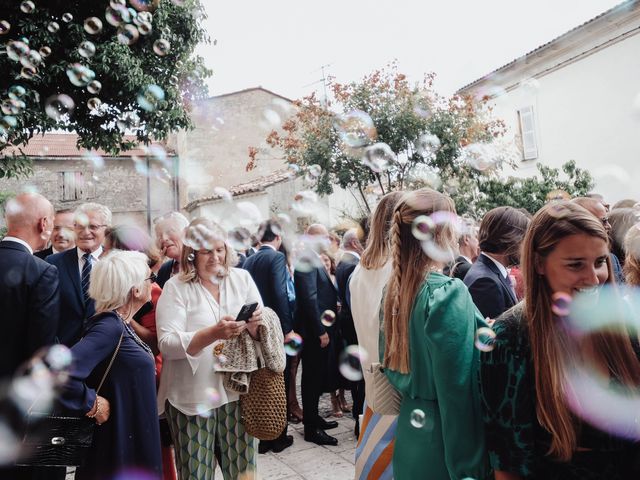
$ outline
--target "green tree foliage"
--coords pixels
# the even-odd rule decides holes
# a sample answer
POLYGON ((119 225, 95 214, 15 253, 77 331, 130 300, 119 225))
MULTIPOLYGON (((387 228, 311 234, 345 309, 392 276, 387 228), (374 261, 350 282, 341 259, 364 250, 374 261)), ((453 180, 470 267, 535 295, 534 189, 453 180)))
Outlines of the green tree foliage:
MULTIPOLYGON (((296 114, 269 134, 266 140, 269 145, 283 149, 286 161, 307 175, 315 169, 320 171, 314 188, 318 194, 330 194, 335 186, 357 189, 364 204, 368 210, 367 195, 373 188, 379 194, 426 184, 447 190, 474 183, 486 173, 467 164, 469 157, 461 154, 467 145, 490 142, 504 133, 503 122, 490 119, 485 105, 469 97, 455 96, 448 100, 437 95, 432 88, 433 74, 426 75, 421 83, 413 85, 392 64, 383 69, 375 71, 358 82, 341 84, 332 80, 330 84, 334 100, 325 104, 313 95, 296 102, 296 114), (446 180, 441 185, 436 179, 446 180)), ((255 168, 258 149, 250 149, 247 169, 255 168)), ((490 166, 497 171, 505 160, 494 155, 490 166)))
POLYGON ((25 144, 35 134, 63 130, 76 132, 79 136, 78 146, 90 149, 103 149, 113 155, 133 145, 123 137, 134 133, 138 142, 147 143, 152 139, 164 139, 171 130, 192 127, 189 115, 191 101, 207 95, 204 79, 212 73, 204 67, 203 59, 193 53, 198 43, 209 41, 201 22, 205 15, 199 0, 83 0, 0 0, 0 68, 3 73, 0 79, 0 100, 2 107, 0 118, 0 177, 22 174, 30 169, 24 158, 5 153, 25 144), (98 30, 85 23, 94 16, 103 26, 98 30), (90 82, 94 77, 101 85, 99 92, 90 82), (73 103, 73 109, 69 105, 61 95, 67 95, 73 103), (88 49, 79 48, 84 42, 92 42, 88 49), (93 46, 96 53, 88 56, 93 46), (95 109, 98 100, 102 105, 95 109))
POLYGON ((467 195, 467 202, 473 206, 475 215, 479 217, 491 209, 500 206, 510 206, 525 209, 533 214, 549 201, 559 199, 565 199, 586 195, 594 186, 593 179, 588 171, 577 168, 575 160, 570 160, 559 169, 537 164, 538 174, 527 178, 520 178, 510 177, 506 179, 494 178, 484 178, 479 183, 479 193, 475 195, 467 195), (562 177, 560 169, 564 173, 562 177))

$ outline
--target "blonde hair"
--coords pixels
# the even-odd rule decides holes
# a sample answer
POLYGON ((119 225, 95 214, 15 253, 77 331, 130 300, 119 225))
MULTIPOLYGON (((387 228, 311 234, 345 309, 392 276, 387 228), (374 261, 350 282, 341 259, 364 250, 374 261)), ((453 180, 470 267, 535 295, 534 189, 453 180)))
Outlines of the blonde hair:
POLYGON ((389 251, 389 232, 395 207, 398 201, 402 196, 403 192, 391 192, 382 197, 375 210, 371 218, 370 230, 368 235, 365 249, 362 254, 360 263, 363 269, 374 270, 382 268, 388 259, 389 251))
MULTIPOLYGON (((385 343, 384 362, 385 366, 401 373, 408 373, 410 368, 409 361, 409 324, 412 306, 419 288, 424 281, 426 274, 435 261, 424 252, 420 240, 416 239, 412 232, 412 224, 417 217, 440 211, 455 213, 454 202, 447 196, 428 187, 404 194, 395 207, 390 235, 393 268, 387 289, 384 305, 384 323, 385 343)), ((440 246, 455 247, 457 240, 456 228, 449 222, 436 224, 433 233, 433 241, 440 246)))
POLYGON ((185 231, 180 262, 180 280, 187 282, 191 282, 197 280, 198 276, 195 265, 195 257, 199 249, 209 249, 212 242, 220 240, 224 242, 225 248, 225 255, 224 270, 219 276, 224 276, 228 275, 230 268, 237 264, 237 255, 227 242, 227 233, 223 228, 211 219, 204 217, 198 217, 190 222, 185 231))
MULTIPOLYGON (((521 267, 525 286, 524 313, 530 342, 537 401, 536 408, 538 421, 551 435, 550 455, 561 461, 569 461, 577 447, 577 423, 564 398, 568 353, 575 351, 575 341, 571 341, 568 332, 557 322, 552 311, 552 291, 545 276, 538 273, 538 268, 562 239, 572 235, 585 234, 608 242, 608 237, 601 222, 585 209, 577 204, 568 202, 555 202, 546 205, 536 213, 524 238, 521 267)), ((640 379, 640 371, 627 333, 612 327, 604 332, 594 333, 585 339, 583 353, 591 352, 588 357, 625 384, 636 384, 640 379)), ((613 282, 610 259, 607 257, 608 282, 613 282)))
POLYGON ((626 282, 631 285, 636 286, 640 286, 640 222, 630 228, 625 236, 624 241, 625 261, 623 269, 626 282))
POLYGON ((88 294, 95 300, 96 313, 110 311, 127 304, 130 298, 132 289, 136 288, 143 289, 145 280, 149 275, 148 259, 145 254, 135 251, 114 250, 101 259, 92 267, 88 294))

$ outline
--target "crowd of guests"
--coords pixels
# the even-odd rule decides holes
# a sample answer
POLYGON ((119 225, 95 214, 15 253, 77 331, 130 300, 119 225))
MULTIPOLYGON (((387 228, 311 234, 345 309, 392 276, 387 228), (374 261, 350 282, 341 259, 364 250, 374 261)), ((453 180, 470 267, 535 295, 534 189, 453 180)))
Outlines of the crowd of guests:
MULTIPOLYGON (((56 408, 85 415, 98 424, 88 458, 76 472, 76 479, 107 478, 126 468, 138 468, 165 479, 212 478, 217 464, 228 480, 256 470, 258 453, 280 452, 294 444, 286 426, 276 439, 258 441, 244 430, 240 401, 243 391, 228 374, 247 371, 227 358, 247 342, 258 346, 244 363, 264 364, 260 330, 265 310, 277 314, 287 356, 284 378, 289 422, 303 422, 305 442, 338 446, 337 438, 327 433, 339 424, 319 414, 320 396, 330 393, 334 418, 352 414, 358 439, 355 474, 358 479, 530 479, 636 478, 640 473, 638 438, 621 438, 582 419, 569 402, 567 377, 576 362, 605 376, 613 388, 635 392, 640 386, 640 346, 636 333, 613 324, 576 341, 553 304, 559 293, 569 298, 596 291, 604 285, 640 284, 640 229, 635 201, 609 207, 598 195, 549 203, 533 215, 522 209, 498 206, 478 221, 457 218, 452 199, 427 188, 414 191, 388 193, 378 204, 366 227, 346 230, 341 238, 321 224, 310 224, 297 239, 284 238, 282 225, 266 220, 253 235, 253 245, 240 253, 232 248, 225 231, 212 219, 202 217, 190 220, 176 211, 155 219, 152 238, 143 228, 114 224, 108 207, 93 202, 55 213, 49 201, 37 193, 19 194, 6 207, 7 234, 0 243, 0 308, 7 313, 0 353, 0 376, 7 379, 40 348, 59 343, 71 348, 73 362, 68 381, 60 393, 56 408), (384 380, 401 398, 397 413, 381 412, 367 406, 382 388, 374 371, 380 365, 384 380), (360 355, 361 375, 347 375, 340 366, 348 351, 357 345, 369 355, 360 355), (244 306, 258 304, 246 320, 235 319, 244 306), (295 387, 298 366, 302 367, 300 408, 295 387), (479 332, 488 332, 489 342, 479 345, 479 332)), ((1 467, 0 478, 32 478, 37 473, 26 467, 1 467)), ((64 469, 50 468, 46 478, 64 478, 64 469)))

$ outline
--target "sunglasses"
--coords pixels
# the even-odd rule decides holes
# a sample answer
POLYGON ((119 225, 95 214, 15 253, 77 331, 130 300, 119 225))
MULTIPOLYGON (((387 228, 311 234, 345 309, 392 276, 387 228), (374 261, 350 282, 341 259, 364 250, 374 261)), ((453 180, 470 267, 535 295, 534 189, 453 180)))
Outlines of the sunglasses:
POLYGON ((155 283, 157 280, 157 275, 153 272, 151 272, 149 277, 145 278, 145 282, 147 280, 151 280, 151 283, 155 283))

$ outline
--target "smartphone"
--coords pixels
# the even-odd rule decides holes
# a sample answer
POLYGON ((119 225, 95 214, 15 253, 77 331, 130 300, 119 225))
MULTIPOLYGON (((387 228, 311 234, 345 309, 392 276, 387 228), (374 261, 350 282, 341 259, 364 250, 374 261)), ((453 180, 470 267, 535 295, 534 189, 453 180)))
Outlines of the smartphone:
POLYGON ((257 302, 249 304, 247 304, 243 305, 235 320, 238 321, 248 321, 251 317, 258 306, 257 302))

